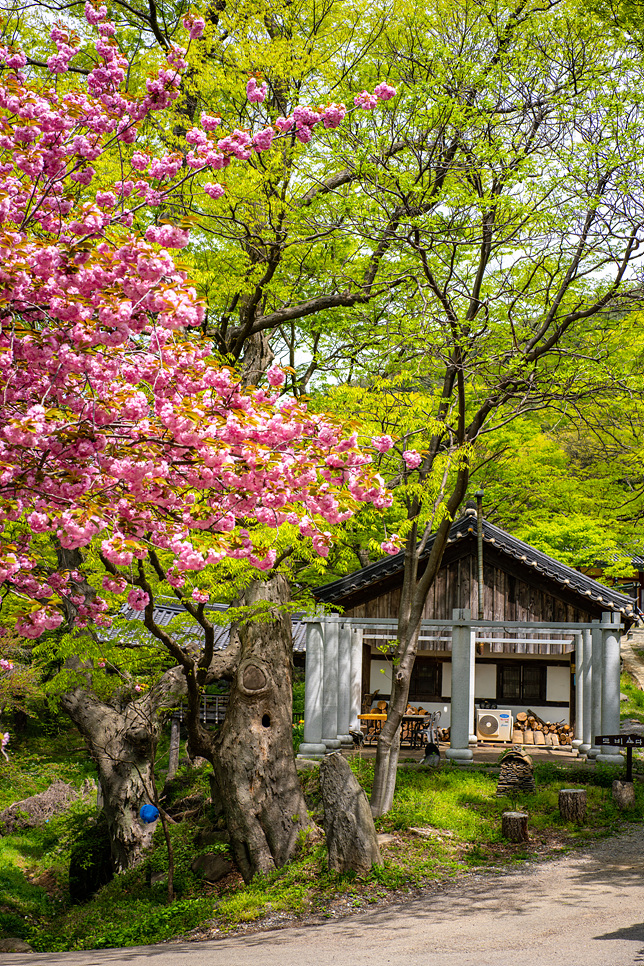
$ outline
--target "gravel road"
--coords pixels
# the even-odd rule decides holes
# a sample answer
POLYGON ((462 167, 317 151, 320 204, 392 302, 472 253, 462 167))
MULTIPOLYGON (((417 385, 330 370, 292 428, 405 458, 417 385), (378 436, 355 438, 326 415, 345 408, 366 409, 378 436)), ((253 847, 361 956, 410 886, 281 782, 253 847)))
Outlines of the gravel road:
POLYGON ((510 873, 472 875, 423 898, 377 908, 341 919, 207 941, 90 952, 48 954, 2 954, 2 962, 16 966, 222 966, 507 966, 631 966, 644 963, 644 826, 637 826, 617 837, 603 840, 572 855, 550 862, 524 865, 510 873))

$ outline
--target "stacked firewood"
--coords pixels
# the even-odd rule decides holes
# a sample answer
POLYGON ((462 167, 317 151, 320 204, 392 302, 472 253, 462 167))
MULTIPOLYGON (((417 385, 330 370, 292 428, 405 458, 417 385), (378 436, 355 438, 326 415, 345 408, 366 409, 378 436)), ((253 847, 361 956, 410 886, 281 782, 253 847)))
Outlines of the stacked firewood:
POLYGON ((516 715, 512 739, 515 744, 549 745, 550 746, 571 745, 574 734, 572 726, 561 722, 552 722, 544 720, 529 708, 527 712, 520 712, 516 715))
POLYGON ((532 759, 522 751, 509 751, 502 758, 496 795, 500 796, 521 791, 526 792, 535 792, 535 784, 532 759))

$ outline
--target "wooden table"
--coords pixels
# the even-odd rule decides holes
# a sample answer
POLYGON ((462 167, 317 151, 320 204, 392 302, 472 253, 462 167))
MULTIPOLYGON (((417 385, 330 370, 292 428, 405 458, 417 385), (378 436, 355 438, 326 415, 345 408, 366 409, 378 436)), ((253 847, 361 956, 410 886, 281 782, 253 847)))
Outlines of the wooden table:
MULTIPOLYGON (((420 747, 422 743, 422 733, 426 725, 428 715, 407 714, 402 717, 401 734, 401 745, 405 744, 411 747, 420 747)), ((371 744, 377 742, 383 724, 387 718, 387 714, 377 713, 367 713, 358 715, 364 734, 365 744, 371 744)))

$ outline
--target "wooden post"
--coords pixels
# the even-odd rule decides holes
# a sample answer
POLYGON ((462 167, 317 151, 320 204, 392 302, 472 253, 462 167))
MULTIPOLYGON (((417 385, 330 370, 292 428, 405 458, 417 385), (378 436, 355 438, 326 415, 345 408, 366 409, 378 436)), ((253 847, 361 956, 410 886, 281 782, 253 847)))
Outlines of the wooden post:
POLYGON ((562 789, 559 793, 558 803, 561 817, 566 821, 575 822, 582 825, 585 819, 587 800, 586 789, 562 789))
POLYGON ((528 841, 528 817, 527 813, 517 812, 502 812, 502 835, 511 842, 520 843, 528 841))

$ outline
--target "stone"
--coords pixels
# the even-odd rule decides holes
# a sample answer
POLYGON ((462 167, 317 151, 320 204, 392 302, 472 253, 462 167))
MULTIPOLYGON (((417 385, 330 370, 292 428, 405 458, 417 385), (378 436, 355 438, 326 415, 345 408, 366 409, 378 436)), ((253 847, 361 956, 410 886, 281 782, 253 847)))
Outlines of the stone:
POLYGON ((230 873, 234 867, 233 863, 227 858, 219 853, 206 853, 196 857, 191 864, 192 871, 196 873, 200 872, 205 880, 211 883, 215 883, 230 873))
POLYGON ((320 763, 319 761, 306 758, 296 758, 295 763, 297 772, 312 772, 319 768, 320 763))
POLYGON ((331 871, 345 872, 351 870, 365 874, 375 865, 382 865, 377 835, 370 807, 365 794, 345 758, 338 752, 325 756, 320 765, 320 787, 324 812, 323 826, 325 831, 328 853, 328 866, 331 871))
POLYGON ((29 944, 18 938, 8 937, 6 938, 0 939, 0 952, 12 952, 16 953, 23 952, 30 953, 34 951, 29 944))
POLYGON ((635 787, 633 782, 614 780, 612 786, 612 798, 620 809, 626 809, 634 807, 635 803, 635 787))
POLYGON ((391 844, 399 840, 396 835, 388 833, 377 833, 377 839, 378 845, 381 846, 391 844))
POLYGON ((230 844, 230 833, 225 829, 219 829, 208 827, 200 830, 196 836, 195 840, 195 844, 200 847, 204 848, 215 844, 222 843, 227 845, 230 844))

